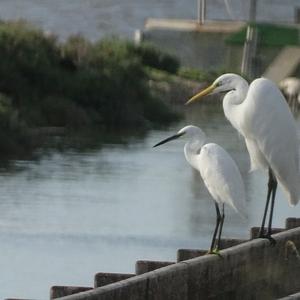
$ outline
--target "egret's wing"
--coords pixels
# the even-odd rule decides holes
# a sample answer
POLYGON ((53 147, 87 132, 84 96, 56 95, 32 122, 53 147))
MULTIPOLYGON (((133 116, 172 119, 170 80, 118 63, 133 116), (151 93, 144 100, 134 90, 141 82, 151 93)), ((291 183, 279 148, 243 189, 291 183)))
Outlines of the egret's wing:
POLYGON ((245 137, 245 140, 247 148, 249 153, 250 159, 250 172, 261 168, 266 169, 268 168, 268 163, 264 155, 260 150, 255 140, 248 138, 245 137))
POLYGON ((238 167, 228 153, 221 147, 216 144, 210 143, 202 147, 199 157, 199 167, 200 173, 207 188, 214 199, 219 203, 225 203, 231 206, 236 211, 243 215, 245 211, 245 193, 244 186, 238 167))
MULTIPOLYGON (((298 139, 295 121, 291 112, 284 98, 276 85, 267 79, 261 78, 256 80, 250 85, 247 97, 243 103, 244 111, 244 117, 241 123, 242 129, 247 142, 248 139, 253 147, 258 147, 256 152, 263 155, 267 163, 271 167, 284 190, 288 195, 289 201, 291 205, 297 204, 300 193, 300 185, 298 149, 298 139)), ((256 161, 255 152, 248 148, 252 156, 251 161, 256 161)))

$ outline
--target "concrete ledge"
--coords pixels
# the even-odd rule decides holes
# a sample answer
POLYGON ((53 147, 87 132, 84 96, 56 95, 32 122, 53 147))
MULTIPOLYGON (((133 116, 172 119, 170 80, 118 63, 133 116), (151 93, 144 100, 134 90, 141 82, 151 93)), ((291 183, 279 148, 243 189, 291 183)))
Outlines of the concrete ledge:
MULTIPOLYGON (((201 256, 206 255, 208 252, 208 250, 188 249, 178 249, 177 254, 177 262, 178 262, 190 259, 201 256)), ((225 249, 242 243, 247 242, 247 240, 237 239, 221 239, 220 244, 220 249, 225 249)))
POLYGON ((153 30, 157 29, 162 30, 167 30, 190 31, 208 32, 223 33, 229 33, 240 30, 244 26, 246 25, 246 22, 238 21, 215 21, 207 20, 204 24, 200 24, 195 20, 171 19, 160 19, 150 18, 146 20, 144 28, 147 30, 153 30))
POLYGON ((136 274, 133 274, 115 273, 106 273, 100 272, 96 274, 94 278, 94 286, 95 288, 100 287, 113 283, 126 279, 133 277, 136 274))
POLYGON ((137 300, 146 299, 147 295, 147 290, 149 278, 149 273, 141 275, 137 276, 115 283, 102 287, 93 289, 93 290, 74 295, 61 298, 65 300, 70 299, 79 300, 87 300, 85 299, 94 300, 98 299, 105 300, 126 300, 124 299, 137 300))
POLYGON ((82 292, 83 292, 94 289, 91 287, 87 287, 69 286, 52 286, 50 290, 50 298, 51 300, 54 299, 75 294, 82 292))
POLYGON ((63 300, 144 300, 175 300, 226 299, 241 299, 245 300, 256 299, 276 299, 300 291, 300 260, 297 249, 300 249, 300 227, 272 235, 277 244, 271 248, 269 241, 264 239, 255 239, 233 247, 220 251, 221 257, 214 255, 206 255, 174 264, 103 287, 78 294, 61 298, 63 300), (295 247, 290 247, 291 243, 295 247))

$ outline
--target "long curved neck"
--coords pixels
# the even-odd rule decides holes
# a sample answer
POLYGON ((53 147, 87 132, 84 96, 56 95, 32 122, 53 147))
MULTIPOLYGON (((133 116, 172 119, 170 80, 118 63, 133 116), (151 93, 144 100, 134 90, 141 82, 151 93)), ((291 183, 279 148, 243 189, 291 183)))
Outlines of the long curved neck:
POLYGON ((241 78, 239 82, 236 86, 234 90, 231 91, 226 94, 223 100, 223 107, 224 113, 227 119, 229 120, 233 127, 235 127, 242 135, 241 129, 241 125, 240 127, 239 121, 242 117, 242 104, 245 99, 246 98, 249 87, 247 81, 242 78, 241 78))
POLYGON ((187 142, 184 147, 184 151, 185 157, 188 162, 193 168, 197 169, 197 158, 200 152, 201 148, 205 143, 205 137, 200 137, 202 138, 197 137, 199 138, 194 138, 187 142))

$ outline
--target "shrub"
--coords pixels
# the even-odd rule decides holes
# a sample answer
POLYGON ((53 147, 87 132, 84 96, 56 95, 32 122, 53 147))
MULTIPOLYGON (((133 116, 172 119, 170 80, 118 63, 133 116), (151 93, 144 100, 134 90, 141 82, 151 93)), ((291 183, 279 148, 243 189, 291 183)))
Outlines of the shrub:
POLYGON ((178 62, 170 56, 148 46, 136 46, 130 42, 115 38, 107 38, 93 44, 79 35, 70 37, 65 43, 59 43, 55 36, 45 34, 40 30, 21 20, 20 22, 0 22, 0 91, 8 96, 11 100, 11 108, 18 113, 18 118, 29 127, 44 126, 62 126, 72 128, 76 128, 88 126, 99 126, 107 128, 126 128, 138 125, 143 126, 154 124, 165 123, 165 120, 170 120, 175 116, 168 107, 152 97, 147 82, 148 78, 144 65, 151 64, 174 71, 178 66, 178 62))
POLYGON ((178 75, 184 78, 193 80, 201 82, 210 82, 214 81, 217 77, 226 72, 225 70, 207 71, 191 68, 180 68, 178 71, 178 75))
POLYGON ((141 58, 143 64, 150 67, 158 69, 163 70, 170 73, 175 73, 177 72, 180 65, 179 59, 170 54, 160 50, 160 49, 148 43, 142 43, 141 45, 137 46, 130 45, 133 52, 141 58))

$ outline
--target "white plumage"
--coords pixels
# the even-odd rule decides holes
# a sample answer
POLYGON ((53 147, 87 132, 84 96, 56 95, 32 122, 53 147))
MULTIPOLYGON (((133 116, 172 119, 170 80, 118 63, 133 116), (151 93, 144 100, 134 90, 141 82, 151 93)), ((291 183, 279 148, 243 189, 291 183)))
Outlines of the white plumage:
POLYGON ((214 249, 218 250, 219 246, 224 218, 224 204, 228 205, 241 215, 245 216, 245 193, 244 186, 240 172, 236 164, 229 154, 221 147, 214 143, 206 143, 206 137, 203 131, 199 128, 195 126, 189 125, 178 131, 178 133, 158 143, 154 147, 161 145, 167 142, 183 136, 187 138, 184 148, 184 152, 186 159, 192 167, 199 171, 206 187, 215 201, 217 214, 217 222, 210 249, 211 253, 214 249), (218 231, 219 232, 217 244, 216 242, 216 237, 218 231), (219 204, 222 208, 222 214, 220 211, 219 204))
POLYGON ((282 187, 287 197, 289 204, 293 206, 298 203, 300 195, 300 187, 298 143, 297 131, 294 119, 284 98, 278 88, 269 80, 261 78, 256 80, 251 84, 246 98, 244 104, 241 125, 242 133, 245 138, 251 160, 251 169, 261 168, 265 170, 271 168, 279 183, 282 187), (249 143, 254 145, 248 147, 249 143))
POLYGON ((247 81, 240 76, 235 74, 224 74, 215 80, 211 86, 191 98, 188 103, 196 100, 208 94, 213 94, 221 92, 226 92, 223 102, 224 113, 226 117, 245 139, 251 162, 251 171, 258 168, 269 171, 269 188, 265 211, 261 228, 260 236, 270 238, 274 201, 276 192, 277 182, 281 185, 290 205, 296 205, 300 197, 300 183, 298 138, 297 133, 296 124, 291 112, 282 94, 277 86, 269 80, 264 78, 260 78, 253 81, 249 87, 247 81), (272 197, 268 229, 268 233, 264 236, 264 225, 270 197, 272 197))
POLYGON ((223 148, 218 145, 213 143, 210 143, 203 146, 198 158, 199 164, 198 164, 200 173, 205 185, 215 201, 219 204, 227 204, 237 212, 245 216, 245 196, 244 185, 239 171, 235 163, 231 157, 223 148))

